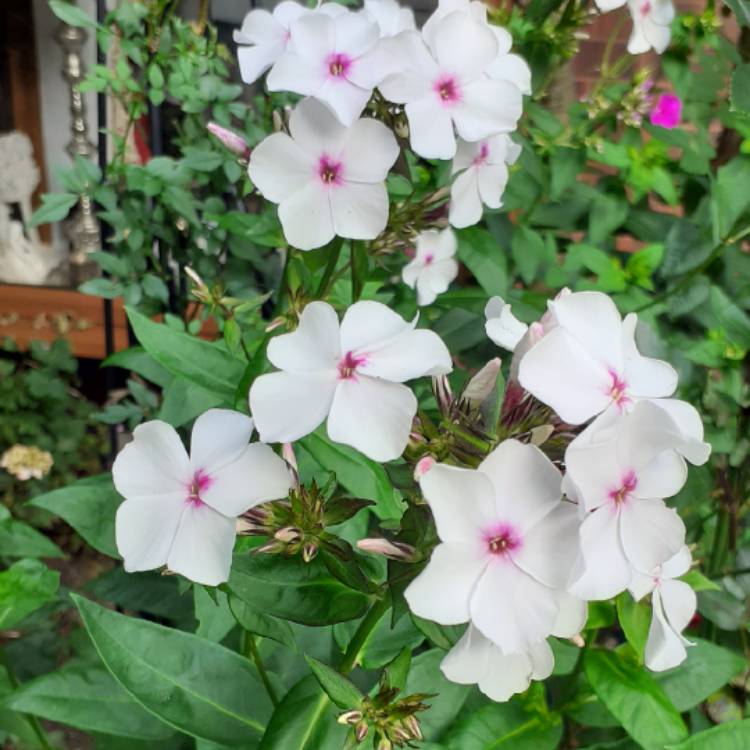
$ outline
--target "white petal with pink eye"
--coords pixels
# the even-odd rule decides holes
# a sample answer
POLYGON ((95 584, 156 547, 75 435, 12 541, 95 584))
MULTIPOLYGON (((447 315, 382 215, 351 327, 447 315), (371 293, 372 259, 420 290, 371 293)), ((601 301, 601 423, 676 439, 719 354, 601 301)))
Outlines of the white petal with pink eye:
POLYGON ((561 498, 561 486, 562 476, 549 459, 535 446, 510 439, 502 442, 479 466, 479 471, 488 476, 494 486, 496 507, 500 517, 518 524, 521 531, 527 531, 558 506, 561 498))
POLYGON ((404 595, 411 611, 420 617, 426 618, 445 625, 460 624, 469 620, 469 602, 478 580, 487 566, 486 555, 479 554, 476 545, 449 543, 437 545, 426 567, 409 585, 405 591, 404 595))
MULTIPOLYGON (((575 439, 568 447, 565 454, 567 475, 574 484, 579 498, 585 510, 592 511, 606 504, 611 504, 614 493, 622 487, 630 470, 629 466, 623 467, 620 461, 616 441, 611 441, 577 447, 575 439)), ((630 479, 629 484, 634 484, 630 479)))
POLYGON ((531 76, 531 71, 528 65, 524 59, 518 55, 514 54, 499 54, 485 72, 490 77, 497 80, 505 80, 515 85, 523 95, 532 95, 531 76))
POLYGON ((653 671, 664 671, 677 666, 685 660, 687 656, 685 641, 680 634, 673 629, 668 621, 663 608, 660 592, 657 588, 652 595, 652 603, 653 613, 646 644, 644 655, 644 661, 646 666, 653 671))
POLYGON ((372 91, 357 85, 345 79, 337 77, 333 78, 328 77, 314 93, 315 98, 324 104, 344 126, 351 126, 361 114, 370 98, 372 91))
POLYGON ((633 499, 623 503, 620 512, 620 532, 623 549, 628 560, 634 568, 643 573, 649 573, 675 555, 684 544, 685 536, 685 525, 674 509, 669 508, 660 500, 639 500, 633 499))
POLYGON ((511 305, 507 304, 500 297, 496 296, 488 301, 484 311, 486 319, 485 330, 489 338, 496 344, 510 351, 514 350, 529 328, 512 314, 511 305))
POLYGON ((112 468, 113 481, 118 492, 126 498, 155 495, 165 493, 183 492, 192 477, 189 459, 181 440, 173 427, 159 420, 153 420, 137 426, 133 433, 133 440, 118 453, 112 468))
POLYGON ((276 367, 291 372, 299 372, 313 370, 334 370, 341 355, 339 340, 339 322, 335 310, 327 303, 315 300, 304 307, 297 327, 293 332, 276 336, 268 343, 267 358, 276 367))
POLYGON ((474 20, 465 14, 457 12, 446 17, 436 29, 432 48, 441 68, 463 78, 473 78, 481 74, 497 56, 499 47, 496 37, 488 27, 474 20))
POLYGON ((275 133, 265 139, 251 151, 248 173, 252 181, 264 197, 274 202, 281 202, 292 192, 300 191, 313 180, 315 163, 287 134, 275 133))
POLYGON ((626 4, 627 0, 596 0, 596 4, 599 9, 603 12, 607 12, 621 7, 626 4))
POLYGON ((483 78, 461 85, 461 98, 450 111, 458 134, 466 141, 477 141, 501 133, 507 133, 515 129, 522 113, 522 95, 516 86, 509 82, 483 78))
POLYGON ((247 447, 253 430, 253 420, 247 416, 233 410, 221 409, 210 409, 197 418, 193 427, 190 444, 190 459, 193 470, 209 475, 234 461, 242 455, 247 447))
POLYGON ((325 14, 310 13, 296 20, 291 26, 290 46, 292 53, 301 58, 313 67, 318 63, 322 63, 330 52, 334 51, 336 46, 336 36, 335 19, 325 14))
POLYGON ((484 636, 470 623, 460 640, 455 644, 442 660, 440 667, 446 678, 453 682, 460 684, 475 684, 484 678, 489 669, 490 654, 495 645, 484 636))
POLYGON ((287 50, 277 60, 266 77, 266 84, 269 91, 275 92, 290 91, 305 96, 315 95, 326 81, 326 73, 324 68, 312 66, 308 61, 291 51, 287 50))
POLYGON ((452 226, 459 228, 464 228, 475 225, 481 218, 483 211, 481 199, 479 193, 478 170, 470 168, 464 171, 453 180, 451 187, 451 200, 449 208, 449 220, 452 226))
POLYGON ((168 557, 185 505, 185 491, 171 493, 148 496, 144 495, 127 499, 117 509, 115 527, 117 549, 124 562, 124 567, 127 572, 136 572, 150 570, 166 565, 168 557))
POLYGON ((475 21, 486 23, 486 7, 481 0, 439 0, 438 5, 431 15, 424 24, 422 28, 422 34, 425 40, 430 44, 434 44, 434 37, 443 20, 449 15, 457 11, 466 14, 475 21))
POLYGON ((565 421, 571 424, 580 424, 606 409, 612 402, 613 379, 603 362, 594 356, 563 327, 558 326, 547 333, 522 357, 519 367, 519 383, 538 399, 549 406, 565 421))
POLYGON ((558 503, 556 507, 544 517, 543 521, 534 525, 524 534, 522 544, 512 552, 513 562, 536 580, 552 588, 561 589, 565 588, 578 553, 578 532, 580 524, 576 507, 569 503, 558 503))
POLYGON ((384 304, 370 300, 364 300, 351 305, 346 311, 341 323, 341 349, 343 353, 350 352, 367 351, 378 348, 387 343, 393 338, 415 327, 416 321, 409 323, 399 315, 384 304))
POLYGON ((496 518, 493 486, 487 477, 478 471, 441 464, 436 464, 420 478, 420 488, 432 512, 439 538, 445 542, 457 542, 477 544, 481 541, 481 530, 491 525, 496 518))
POLYGON ((450 353, 444 343, 435 332, 425 329, 408 329, 385 342, 365 348, 361 355, 364 359, 358 371, 366 375, 398 383, 428 375, 448 374, 452 368, 450 353))
POLYGON ((378 26, 381 38, 394 36, 405 30, 414 30, 416 27, 413 10, 407 7, 403 7, 395 0, 364 0, 364 10, 368 17, 374 21, 378 26))
POLYGON ((352 446, 374 461, 384 462, 396 459, 402 454, 407 445, 413 419, 417 410, 417 401, 411 390, 403 385, 356 374, 351 377, 341 379, 336 388, 327 423, 328 435, 332 440, 352 446))
POLYGON ((430 159, 451 159, 455 153, 456 142, 453 130, 453 123, 449 111, 441 106, 436 97, 431 93, 427 96, 416 99, 406 104, 404 109, 409 123, 410 143, 413 150, 420 156, 430 159))
POLYGON ((337 16, 334 21, 336 40, 336 52, 345 54, 352 58, 356 58, 365 53, 375 45, 380 37, 378 25, 362 13, 344 13, 337 16))
MULTIPOLYGON (((531 645, 547 637, 551 632, 557 613, 555 592, 524 573, 508 559, 504 557, 491 561, 476 585, 471 597, 470 610, 471 620, 482 633, 496 644, 504 654, 525 652, 531 645)), ((446 591, 443 596, 448 596, 446 591)))
POLYGON ((586 622, 587 616, 587 602, 564 591, 558 591, 557 595, 558 611, 551 634, 560 638, 571 638, 581 632, 586 622))
POLYGON ((353 239, 369 240, 374 239, 385 229, 388 219, 388 195, 384 182, 376 183, 346 182, 339 187, 330 190, 330 202, 335 234, 353 239))
POLYGON ((508 178, 508 172, 507 167, 503 164, 495 165, 487 164, 478 169, 478 187, 480 196, 483 203, 490 208, 496 209, 502 207, 502 197, 508 178))
POLYGON ((391 130, 380 122, 369 118, 359 119, 348 131, 340 157, 346 165, 345 176, 346 181, 371 183, 384 181, 399 155, 398 144, 391 130))
POLYGON ((673 450, 668 450, 661 453, 646 466, 638 471, 638 479, 637 496, 643 498, 666 498, 674 496, 682 489, 687 479, 687 468, 683 459, 673 450))
POLYGON ((582 568, 568 589, 571 594, 586 600, 603 600, 611 598, 627 588, 632 577, 632 568, 624 552, 619 533, 619 513, 615 512, 608 506, 603 506, 587 516, 580 528, 579 537, 583 563, 582 568))
POLYGON ((652 402, 652 403, 667 412, 677 426, 682 435, 684 441, 682 445, 676 448, 686 459, 695 465, 701 465, 707 461, 711 451, 711 446, 703 440, 704 436, 703 424, 699 412, 688 402, 676 399, 659 399, 652 402))
POLYGON ((283 40, 276 40, 268 44, 238 47, 237 57, 242 80, 249 85, 254 82, 285 52, 286 44, 283 40))
POLYGON ((298 374, 281 371, 262 375, 255 380, 250 390, 250 406, 261 440, 268 443, 281 442, 291 442, 311 433, 324 421, 331 405, 337 384, 337 372, 333 370, 298 374))
POLYGON ((317 183, 311 182, 302 189, 282 201, 279 206, 278 213, 286 239, 293 246, 301 250, 308 250, 321 247, 334 238, 335 232, 329 193, 317 183))
POLYGON ((228 581, 236 532, 234 518, 228 518, 202 503, 190 503, 185 506, 167 562, 169 569, 184 576, 194 582, 210 586, 216 586, 228 581))
POLYGON ((290 473, 284 461, 267 445, 260 443, 253 443, 246 446, 242 454, 233 461, 210 473, 204 487, 200 490, 200 497, 203 502, 224 515, 235 517, 242 514, 259 503, 285 498, 292 484, 290 473))
POLYGON ((418 305, 425 306, 434 302, 437 296, 447 291, 451 283, 458 276, 458 263, 452 259, 438 261, 427 267, 417 280, 416 285, 418 305))

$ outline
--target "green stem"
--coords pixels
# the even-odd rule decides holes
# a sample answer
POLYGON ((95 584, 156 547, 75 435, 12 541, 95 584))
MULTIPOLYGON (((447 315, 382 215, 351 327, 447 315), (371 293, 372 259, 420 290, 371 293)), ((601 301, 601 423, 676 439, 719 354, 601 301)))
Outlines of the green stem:
POLYGON ((252 659, 257 669, 262 682, 274 707, 278 706, 279 700, 268 674, 266 670, 256 644, 255 638, 250 632, 243 630, 242 635, 243 642, 242 649, 245 656, 252 659))
MULTIPOLYGON (((53 750, 48 738, 37 717, 31 714, 24 713, 22 714, 29 723, 41 746, 45 750, 53 750)), ((20 684, 8 662, 4 651, 0 648, 0 664, 6 669, 9 681, 14 691, 20 684)))
POLYGON ((382 598, 374 602, 357 629, 348 646, 338 670, 341 674, 348 675, 356 665, 366 641, 384 614, 390 607, 390 596, 386 595, 382 598))
POLYGON ((343 244, 342 238, 337 238, 332 241, 330 248, 328 261, 322 278, 317 291, 315 295, 315 299, 323 299, 327 294, 331 284, 331 280, 335 271, 340 255, 343 244))

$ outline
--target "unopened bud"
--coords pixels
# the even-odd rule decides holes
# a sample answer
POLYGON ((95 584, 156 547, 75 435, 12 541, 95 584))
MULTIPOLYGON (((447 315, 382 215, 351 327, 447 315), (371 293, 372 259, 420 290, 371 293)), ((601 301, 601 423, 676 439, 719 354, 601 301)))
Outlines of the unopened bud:
POLYGON ((544 444, 553 433, 555 429, 553 425, 548 424, 542 425, 532 428, 530 432, 531 438, 530 443, 538 447, 544 444))
POLYGON ((544 335, 544 326, 538 321, 531 324, 528 329, 529 341, 532 345, 538 342, 544 335))
POLYGON ((278 317, 273 320, 269 324, 265 329, 265 332, 268 333, 286 324, 286 319, 282 317, 278 317))
POLYGON ((337 718, 337 722, 341 724, 350 725, 354 725, 358 723, 362 720, 363 716, 362 711, 356 709, 354 710, 347 711, 341 714, 337 718))
POLYGON ((288 466, 292 475, 294 489, 300 490, 299 473, 296 457, 292 443, 284 443, 282 446, 281 454, 288 466))
POLYGON ((436 461, 432 456, 425 456, 417 462, 414 471, 414 477, 415 481, 418 481, 435 465, 436 461))
POLYGON ((391 728, 390 733, 393 739, 398 743, 402 743, 407 742, 412 739, 410 732, 406 730, 406 728, 402 726, 397 725, 391 728))
POLYGON ((280 529, 275 532, 274 537, 279 541, 287 543, 298 541, 301 536, 301 532, 299 528, 288 526, 280 529))
POLYGON ((272 123, 274 132, 280 132, 284 130, 284 121, 280 113, 276 109, 272 113, 272 123))
POLYGON ((585 641, 580 633, 573 636, 569 639, 573 644, 579 648, 583 648, 585 645, 585 641))
POLYGON ((382 538, 367 538, 357 541, 356 546, 362 551, 382 555, 390 559, 408 562, 416 559, 416 553, 415 548, 410 545, 399 542, 395 542, 382 538))
POLYGON ((206 129, 213 134, 228 150, 240 157, 245 159, 249 158, 250 150, 249 146, 243 137, 236 133, 214 122, 209 122, 206 129))
POLYGON ((472 377, 463 392, 462 398, 475 406, 479 406, 490 394, 495 386, 497 380, 497 376, 501 366, 501 358, 495 358, 491 360, 472 377))
POLYGON ((432 377, 432 388, 438 404, 438 406, 442 412, 446 412, 450 409, 453 399, 452 391, 447 377, 446 375, 432 377))
POLYGON ((379 741, 377 746, 377 750, 392 750, 393 746, 390 740, 384 737, 379 741))
POLYGON ((407 121, 404 119, 400 119, 395 122, 394 130, 397 137, 404 139, 409 139, 409 127, 407 121))
POLYGON ((368 724, 364 721, 360 721, 355 728, 355 737, 357 742, 360 743, 364 740, 368 733, 369 729, 368 724))
POLYGON ((252 551, 257 554, 264 554, 268 553, 272 554, 281 552, 283 548, 280 546, 278 541, 274 540, 266 543, 256 548, 252 551))
POLYGON ((318 547, 315 543, 309 542, 304 544, 302 548, 302 555, 304 562, 309 563, 317 556, 318 552, 318 547))
POLYGON ((420 728, 419 723, 415 716, 409 715, 403 719, 403 723, 405 727, 409 732, 411 736, 410 739, 421 740, 423 735, 420 728))

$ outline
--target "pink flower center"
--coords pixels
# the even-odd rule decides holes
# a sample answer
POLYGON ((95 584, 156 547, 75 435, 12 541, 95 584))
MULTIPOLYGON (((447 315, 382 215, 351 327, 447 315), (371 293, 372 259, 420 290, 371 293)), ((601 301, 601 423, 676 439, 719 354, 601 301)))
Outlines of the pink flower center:
POLYGON ((424 259, 424 263, 425 265, 429 265, 433 263, 434 259, 434 254, 430 253, 426 255, 424 259))
POLYGON ((483 537, 488 552, 492 555, 498 557, 505 557, 509 553, 519 548, 522 542, 520 534, 510 525, 506 523, 500 523, 484 532, 483 537))
POLYGON ((640 6, 640 11, 641 15, 646 16, 650 13, 651 7, 651 5, 650 0, 645 0, 640 6))
POLYGON ((342 182, 342 163, 334 160, 325 153, 319 158, 318 165, 318 175, 322 182, 327 186, 339 186, 342 182))
POLYGON ((440 100, 444 105, 448 106, 461 102, 462 96, 458 82, 452 75, 444 74, 436 80, 433 87, 440 100))
POLYGON ((630 470, 623 476, 620 487, 614 489, 609 492, 609 497, 618 508, 629 499, 637 486, 637 477, 634 471, 630 470))
POLYGON ((630 396, 628 394, 628 385, 626 381, 621 378, 614 370, 610 370, 611 383, 608 391, 608 394, 621 411, 631 402, 630 396))
POLYGON ((326 59, 329 75, 334 78, 345 78, 351 66, 352 62, 351 58, 342 53, 331 53, 326 59))
POLYGON ((212 483, 212 478, 201 469, 195 472, 191 482, 188 486, 188 492, 187 503, 198 507, 204 505, 201 495, 212 483))
POLYGON ((475 157, 472 162, 474 166, 481 166, 486 163, 489 155, 489 145, 485 142, 481 142, 479 153, 475 157))
POLYGON ((338 362, 339 379, 343 380, 352 379, 356 379, 357 368, 366 363, 367 359, 366 355, 356 355, 349 350, 344 357, 338 362))

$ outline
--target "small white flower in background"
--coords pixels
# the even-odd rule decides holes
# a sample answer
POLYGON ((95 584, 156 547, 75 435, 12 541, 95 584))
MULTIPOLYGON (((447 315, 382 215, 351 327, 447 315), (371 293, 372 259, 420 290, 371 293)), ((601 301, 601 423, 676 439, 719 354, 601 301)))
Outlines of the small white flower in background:
POLYGON ((521 154, 521 147, 513 142, 507 134, 500 134, 475 143, 468 143, 459 139, 451 171, 454 177, 451 187, 451 200, 449 210, 449 222, 458 229, 474 225, 481 219, 483 211, 482 203, 489 208, 496 209, 502 207, 502 196, 508 180, 508 165, 513 164, 521 154))
POLYGON ((399 53, 404 61, 403 70, 388 76, 378 87, 388 101, 405 104, 405 112, 409 125, 411 146, 416 153, 426 158, 452 159, 456 152, 455 128, 461 138, 470 142, 480 141, 498 133, 514 131, 522 111, 522 95, 517 87, 507 81, 489 79, 484 71, 498 55, 498 41, 490 28, 461 12, 453 12, 438 22, 429 48, 418 34, 407 32, 399 36, 399 53))
POLYGON ((347 11, 334 17, 316 12, 304 15, 290 26, 291 39, 287 50, 275 63, 266 80, 269 91, 288 91, 315 98, 326 105, 342 124, 351 125, 361 114, 370 98, 373 89, 390 70, 390 66, 384 65, 377 48, 380 37, 379 26, 364 15, 347 11))
POLYGON ((416 239, 416 255, 402 270, 403 282, 412 289, 416 288, 418 304, 422 306, 432 304, 438 295, 446 291, 451 283, 458 275, 458 264, 454 257, 458 246, 455 235, 449 228, 442 231, 430 230, 421 232, 416 239))
MULTIPOLYGON (((554 657, 548 642, 544 640, 531 646, 524 653, 504 654, 500 648, 482 634, 474 625, 470 624, 463 636, 441 662, 441 670, 448 680, 461 684, 477 684, 480 690, 492 700, 501 702, 509 700, 513 695, 525 691, 532 680, 543 680, 551 675, 554 665, 554 657)), ((585 623, 587 611, 586 603, 563 593, 558 601, 560 609, 557 620, 553 628, 552 635, 569 639, 579 632, 585 623)))
POLYGON ((127 572, 151 570, 163 566, 195 582, 214 586, 228 580, 236 531, 236 517, 259 503, 286 497, 291 486, 291 476, 285 464, 270 447, 261 443, 248 443, 254 424, 249 417, 229 410, 212 409, 197 418, 192 431, 190 456, 173 427, 157 419, 137 426, 132 441, 119 452, 112 469, 115 488, 125 499, 118 509, 116 517, 116 542, 127 572))
POLYGON ((677 373, 671 365, 664 361, 643 356, 638 351, 634 338, 637 316, 632 313, 622 319, 613 301, 605 294, 598 292, 576 292, 547 303, 556 323, 524 355, 519 364, 519 382, 529 392, 556 412, 563 421, 579 425, 613 405, 619 411, 629 410, 637 400, 669 397, 677 387, 677 373))
POLYGON ((627 48, 630 54, 639 54, 647 52, 652 49, 659 54, 663 53, 668 46, 671 39, 671 23, 675 16, 675 11, 671 0, 596 0, 597 5, 601 11, 606 12, 627 5, 633 21, 633 27, 627 48))
POLYGON ((677 666, 687 658, 686 646, 695 645, 682 636, 682 632, 690 623, 695 614, 697 606, 696 594, 688 584, 676 579, 688 572, 691 565, 691 556, 688 547, 682 547, 676 555, 654 570, 653 575, 638 575, 631 584, 630 589, 634 598, 638 600, 652 592, 652 605, 653 613, 645 650, 644 659, 646 666, 653 671, 663 671, 677 666))
POLYGON ((364 14, 379 26, 381 39, 395 36, 403 31, 416 29, 414 13, 411 8, 403 7, 395 0, 364 0, 364 14))
MULTIPOLYGON (((239 46, 237 53, 241 76, 245 83, 250 84, 254 82, 275 63, 287 49, 289 45, 291 24, 302 16, 317 12, 289 0, 285 0, 274 7, 273 12, 262 9, 254 9, 246 15, 240 29, 234 31, 233 39, 239 46)), ((333 15, 347 12, 344 7, 336 3, 325 3, 317 9, 318 13, 333 15)))
POLYGON ((289 122, 290 135, 278 132, 266 138, 252 151, 248 171, 251 179, 265 198, 279 204, 279 217, 286 239, 292 245, 304 251, 323 246, 337 235, 344 238, 370 240, 378 236, 386 226, 388 218, 388 198, 385 179, 399 152, 395 137, 385 125, 373 119, 362 118, 349 128, 342 126, 326 107, 313 99, 305 99, 292 111, 289 122))
POLYGON ((509 351, 513 351, 526 334, 529 327, 517 319, 512 312, 510 304, 505 303, 501 297, 495 296, 488 301, 484 311, 486 319, 485 328, 487 336, 497 345, 509 351))
POLYGON ((525 654, 553 632, 560 610, 560 603, 577 551, 578 514, 574 505, 561 500, 561 476, 550 460, 536 447, 507 439, 491 452, 476 471, 442 464, 435 464, 420 477, 420 486, 433 515, 440 541, 426 567, 406 589, 405 596, 411 610, 419 616, 447 625, 470 622, 504 654, 525 654))
POLYGON ((27 481, 31 479, 43 479, 50 471, 54 463, 52 454, 35 446, 16 444, 5 451, 0 458, 0 467, 21 481, 27 481))
POLYGON ((296 331, 272 338, 267 349, 268 360, 280 371, 257 377, 250 390, 250 406, 261 438, 267 442, 290 442, 309 434, 327 419, 327 431, 331 440, 352 446, 373 460, 386 461, 397 458, 405 450, 418 402, 404 382, 421 376, 445 374, 451 370, 451 358, 446 346, 434 332, 415 328, 416 320, 409 323, 380 302, 362 301, 349 307, 340 323, 332 306, 318 300, 305 306, 296 331))
POLYGON ((581 556, 570 590, 574 595, 589 599, 608 599, 626 589, 637 572, 650 572, 676 554, 684 543, 685 527, 676 511, 666 506, 662 499, 675 495, 686 482, 687 472, 684 460, 678 451, 684 441, 679 428, 664 410, 652 402, 644 401, 637 404, 631 413, 622 415, 600 432, 589 428, 568 446, 565 456, 567 490, 571 483, 586 515, 580 529, 581 556))

